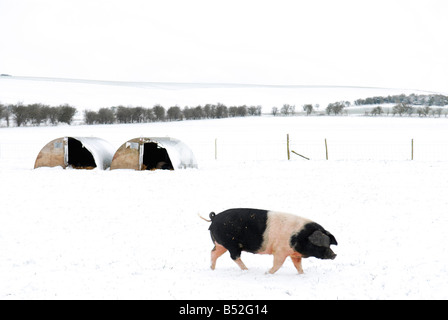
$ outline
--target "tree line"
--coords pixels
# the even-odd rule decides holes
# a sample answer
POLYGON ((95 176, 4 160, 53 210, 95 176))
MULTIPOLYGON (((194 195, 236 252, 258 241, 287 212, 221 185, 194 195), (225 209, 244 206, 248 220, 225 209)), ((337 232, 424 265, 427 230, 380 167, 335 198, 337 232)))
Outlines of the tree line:
MULTIPOLYGON (((335 115, 342 114, 344 108, 349 106, 352 104, 348 101, 340 101, 342 102, 329 103, 325 111, 327 115, 333 114, 335 115)), ((287 116, 296 114, 296 109, 295 105, 285 104, 278 110, 278 107, 274 107, 271 109, 271 113, 273 116, 282 115, 287 116)), ((318 110, 320 104, 311 105, 313 104, 306 104, 302 106, 302 107, 307 116, 318 110)))
MULTIPOLYGON (((401 116, 411 116, 416 113, 419 117, 436 116, 440 117, 443 111, 442 107, 448 104, 448 97, 440 94, 435 94, 421 95, 411 94, 409 95, 402 94, 398 95, 390 95, 386 97, 380 96, 363 99, 359 99, 355 100, 355 105, 359 106, 361 105, 384 104, 394 104, 393 109, 387 108, 386 110, 381 106, 377 106, 370 111, 370 115, 377 116, 384 114, 390 115, 389 114, 401 116)), ((445 111, 445 117, 448 115, 445 111)))
MULTIPOLYGON (((386 97, 380 96, 363 99, 358 99, 354 101, 356 106, 380 104, 396 104, 390 108, 384 108, 381 106, 376 106, 369 111, 365 111, 365 115, 378 116, 384 114, 388 115, 409 116, 416 114, 420 117, 435 116, 441 117, 443 110, 441 107, 448 105, 448 96, 438 94, 424 95, 409 94, 411 95, 400 94, 386 97)), ((325 109, 325 114, 330 115, 341 115, 349 113, 348 109, 352 103, 348 101, 341 101, 337 102, 329 103, 325 109)), ((272 107, 271 114, 275 116, 279 114, 287 116, 296 114, 295 105, 284 104, 280 110, 276 107, 272 107)), ((318 111, 319 105, 306 104, 302 106, 304 112, 308 115, 318 111)), ((445 117, 448 116, 448 111, 444 111, 445 117)))
MULTIPOLYGON (((444 108, 437 106, 434 107, 426 106, 417 107, 406 103, 399 103, 390 108, 384 108, 381 106, 377 106, 373 108, 369 111, 365 110, 365 115, 378 116, 385 114, 387 115, 392 114, 392 116, 411 116, 416 113, 420 117, 435 116, 441 117, 444 108)), ((337 102, 335 103, 330 103, 326 109, 327 115, 335 114, 333 115, 347 114, 347 110, 346 107, 351 106, 345 102, 337 102)), ((447 112, 445 112, 445 117, 447 116, 447 112)))
MULTIPOLYGON (((391 111, 387 109, 386 113, 380 105, 374 108, 369 112, 373 116, 383 115, 381 114, 387 113, 387 116, 390 112, 393 116, 397 115, 401 117, 404 115, 408 116, 412 116, 415 112, 419 117, 425 117, 430 116, 437 117, 435 116, 441 117, 442 112, 442 108, 438 107, 432 108, 428 106, 418 107, 414 107, 405 103, 399 103, 392 107, 391 111)), ((445 117, 448 115, 445 113, 445 117)))
POLYGON ((166 121, 194 120, 203 119, 216 119, 233 117, 260 116, 262 108, 261 106, 232 106, 228 107, 221 103, 217 104, 207 104, 203 106, 189 107, 180 108, 179 106, 172 106, 167 109, 159 104, 151 108, 138 107, 115 106, 107 108, 102 108, 97 111, 86 110, 84 114, 85 124, 97 124, 130 123, 142 123, 166 121))
MULTIPOLYGON (((260 116, 262 111, 262 106, 250 106, 244 105, 228 107, 222 103, 201 105, 181 108, 177 106, 172 106, 166 109, 160 104, 155 105, 151 108, 127 106, 115 106, 107 108, 102 108, 97 111, 88 110, 84 112, 84 123, 89 124, 139 123, 204 119, 216 119, 233 117, 260 116)), ((391 108, 385 108, 377 106, 364 113, 368 115, 377 116, 384 114, 389 114, 401 116, 405 115, 410 116, 417 113, 419 117, 434 116, 441 116, 443 110, 437 107, 448 105, 448 96, 437 94, 423 95, 409 94, 394 95, 372 97, 354 100, 355 106, 381 104, 396 104, 391 108)), ((4 105, 0 104, 0 122, 3 118, 9 128, 11 120, 18 126, 30 125, 34 126, 45 125, 56 125, 60 123, 71 124, 78 109, 67 104, 54 107, 40 103, 28 104, 17 103, 17 104, 4 105)), ((325 110, 326 115, 339 115, 348 113, 347 108, 351 106, 350 101, 338 101, 340 102, 329 103, 325 110)), ((285 116, 297 114, 295 105, 285 104, 280 108, 272 107, 271 114, 275 116, 280 114, 285 116)), ((304 112, 308 115, 318 111, 319 105, 306 104, 302 106, 304 112)), ((448 115, 446 111, 444 116, 448 115)))
POLYGON ((359 106, 360 105, 385 104, 389 103, 393 104, 419 105, 428 106, 443 106, 448 105, 448 97, 440 94, 419 95, 413 94, 408 95, 402 94, 399 95, 379 96, 360 99, 355 100, 355 105, 359 106))
POLYGON ((71 124, 76 113, 77 109, 67 104, 61 105, 55 107, 39 103, 25 105, 21 103, 16 104, 4 105, 0 104, 0 120, 4 119, 9 127, 12 120, 15 122, 18 127, 27 125, 40 126, 41 124, 46 125, 56 125, 59 123, 64 123, 71 124))

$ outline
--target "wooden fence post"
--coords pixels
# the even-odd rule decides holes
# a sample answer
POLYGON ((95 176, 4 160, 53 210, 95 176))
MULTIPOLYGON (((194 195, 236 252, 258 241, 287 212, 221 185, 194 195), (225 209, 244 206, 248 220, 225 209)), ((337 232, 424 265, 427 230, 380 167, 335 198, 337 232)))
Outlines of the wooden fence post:
POLYGON ((289 161, 290 159, 290 145, 289 138, 289 134, 287 134, 287 157, 289 161))
POLYGON ((326 156, 326 160, 328 160, 328 149, 327 144, 327 140, 325 137, 325 144, 326 156))
POLYGON ((414 156, 414 139, 411 139, 411 160, 413 160, 414 156))
POLYGON ((217 138, 215 138, 215 160, 217 160, 217 138))

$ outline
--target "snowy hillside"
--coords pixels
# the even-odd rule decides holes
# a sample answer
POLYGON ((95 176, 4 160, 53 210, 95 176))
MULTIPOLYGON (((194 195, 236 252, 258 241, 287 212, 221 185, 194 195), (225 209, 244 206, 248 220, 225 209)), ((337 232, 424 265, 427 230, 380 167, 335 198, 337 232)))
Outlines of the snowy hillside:
POLYGON ((0 103, 7 104, 14 104, 22 101, 24 104, 39 103, 58 105, 67 103, 81 110, 97 110, 103 107, 109 107, 121 105, 152 107, 157 103, 167 108, 176 105, 181 107, 203 105, 210 103, 223 103, 227 105, 262 105, 264 113, 269 113, 273 106, 280 107, 284 104, 296 105, 299 112, 304 104, 319 104, 322 111, 330 103, 338 101, 348 101, 352 102, 357 99, 374 96, 415 93, 420 94, 427 94, 431 92, 416 90, 358 87, 318 86, 302 86, 233 84, 170 83, 156 82, 127 82, 27 77, 0 77, 0 103))
POLYGON ((286 117, 258 117, 250 118, 125 125, 0 128, 0 299, 64 299, 68 298, 155 299, 448 299, 448 273, 446 236, 448 200, 445 193, 448 188, 448 127, 446 118, 286 117), (253 207, 290 212, 313 219, 334 234, 339 244, 333 250, 339 255, 333 261, 310 258, 303 261, 304 275, 298 275, 289 259, 275 275, 264 274, 272 265, 272 257, 243 253, 242 258, 250 270, 242 272, 227 254, 219 258, 215 272, 209 269, 211 244, 207 223, 197 217, 197 213, 206 216, 212 211, 219 212, 232 207, 253 207), (64 170, 57 168, 32 169, 38 152, 48 141, 61 136, 90 136, 104 138, 116 148, 129 139, 142 136, 171 136, 182 140, 192 148, 199 165, 198 169, 140 172, 125 170, 64 170), (291 149, 311 157, 310 162, 293 154, 290 161, 286 160, 286 133, 291 136, 291 149), (325 160, 324 138, 328 141, 329 161, 325 160), (410 160, 411 139, 414 139, 414 161, 410 160), (217 160, 215 160, 215 140, 217 144, 217 160))

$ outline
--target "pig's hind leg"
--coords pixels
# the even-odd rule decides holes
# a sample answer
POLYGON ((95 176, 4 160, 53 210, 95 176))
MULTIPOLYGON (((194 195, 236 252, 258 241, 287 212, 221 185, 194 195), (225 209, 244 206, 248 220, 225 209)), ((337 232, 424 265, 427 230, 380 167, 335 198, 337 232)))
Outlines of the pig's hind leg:
POLYGON ((232 259, 241 269, 242 270, 248 270, 248 269, 243 262, 240 257, 242 252, 241 245, 236 246, 234 247, 228 248, 229 251, 232 259))
POLYGON ((238 258, 234 260, 241 269, 242 270, 248 270, 248 269, 242 261, 241 258, 238 258))
MULTIPOLYGON (((211 254, 211 269, 214 270, 216 266, 216 262, 218 258, 228 251, 229 250, 215 241, 215 247, 212 249, 211 254)), ((241 253, 241 250, 235 249, 229 249, 231 256, 231 257, 242 270, 247 270, 247 268, 242 261, 240 257, 241 253)))
POLYGON ((211 254, 211 269, 214 270, 216 266, 216 262, 218 258, 224 254, 227 250, 225 247, 215 242, 215 247, 212 249, 211 254))

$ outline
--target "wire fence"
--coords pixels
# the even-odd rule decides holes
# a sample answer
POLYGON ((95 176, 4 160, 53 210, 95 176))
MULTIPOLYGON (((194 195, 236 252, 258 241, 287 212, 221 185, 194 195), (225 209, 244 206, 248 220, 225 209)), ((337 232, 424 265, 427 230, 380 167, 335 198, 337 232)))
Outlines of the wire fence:
POLYGON ((342 140, 334 139, 304 140, 286 135, 283 139, 258 141, 241 141, 235 142, 230 140, 220 139, 215 139, 215 150, 214 148, 215 159, 224 160, 284 160, 288 159, 292 161, 299 159, 304 160, 372 160, 396 161, 411 160, 434 161, 448 161, 448 141, 430 141, 410 139, 406 139, 390 141, 374 141, 342 140))
POLYGON ((319 143, 295 143, 292 148, 300 150, 303 154, 308 155, 310 159, 319 160, 389 160, 394 161, 413 160, 436 161, 448 161, 448 142, 432 142, 420 141, 412 139, 391 142, 379 141, 372 141, 364 142, 358 141, 338 140, 326 139, 319 143))

